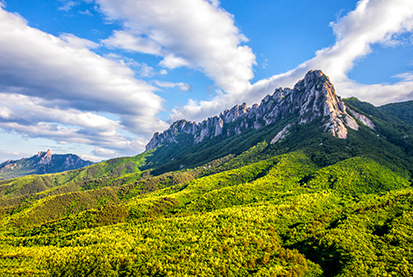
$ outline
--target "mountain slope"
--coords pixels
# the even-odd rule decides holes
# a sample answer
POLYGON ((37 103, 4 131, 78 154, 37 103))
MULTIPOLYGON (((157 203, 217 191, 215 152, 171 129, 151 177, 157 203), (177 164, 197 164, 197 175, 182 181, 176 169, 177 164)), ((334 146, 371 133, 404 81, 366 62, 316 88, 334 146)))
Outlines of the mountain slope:
POLYGON ((0 271, 7 276, 318 276, 412 276, 413 250, 413 194, 412 181, 413 165, 409 147, 411 126, 382 110, 353 98, 342 100, 337 96, 329 79, 321 71, 311 71, 292 89, 278 89, 253 108, 239 106, 198 124, 182 121, 175 122, 166 132, 156 134, 148 146, 149 150, 134 157, 118 158, 76 170, 54 174, 28 176, 0 182, 0 271), (211 123, 223 121, 221 132, 211 123))
POLYGON ((153 155, 148 158, 146 169, 152 169, 152 174, 159 174, 169 171, 198 166, 206 162, 231 154, 237 155, 259 143, 265 141, 270 144, 266 150, 269 155, 285 153, 302 149, 321 166, 330 165, 347 158, 363 155, 389 164, 393 164, 393 168, 411 172, 413 148, 413 128, 369 103, 364 103, 354 98, 342 100, 335 93, 334 87, 328 78, 320 71, 311 71, 291 89, 276 89, 273 95, 266 96, 259 105, 248 108, 244 105, 236 106, 200 123, 181 120, 174 123, 162 133, 156 133, 148 144, 147 149, 155 147, 153 155))
POLYGON ((0 165, 0 180, 10 179, 28 175, 33 174, 41 174, 54 173, 66 171, 76 169, 94 164, 89 161, 82 160, 79 156, 72 154, 54 154, 49 150, 46 152, 38 152, 38 154, 33 156, 29 158, 25 158, 15 161, 9 160, 1 164, 0 165))
POLYGON ((387 113, 396 117, 411 125, 413 125, 413 101, 408 101, 406 102, 392 103, 381 106, 379 108, 387 113))
MULTIPOLYGON (((202 128, 218 119, 232 118, 231 122, 223 124, 223 133, 219 135, 204 136, 202 141, 196 142, 196 134, 186 133, 187 125, 182 121, 176 122, 162 134, 155 134, 148 147, 160 138, 164 138, 163 143, 154 149, 133 157, 113 159, 88 167, 55 175, 36 176, 0 182, 0 194, 8 198, 19 197, 11 202, 16 203, 30 194, 52 189, 46 194, 40 196, 94 189, 107 186, 117 186, 135 183, 146 176, 156 176, 176 170, 192 170, 213 161, 232 156, 245 165, 277 155, 302 150, 317 166, 324 167, 352 157, 360 156, 372 159, 407 177, 412 175, 412 159, 409 152, 413 143, 413 134, 412 127, 399 121, 395 122, 393 117, 371 105, 354 99, 342 101, 335 93, 333 85, 321 71, 311 71, 291 89, 277 89, 272 96, 266 96, 260 104, 235 118, 229 110, 196 126, 201 126, 199 134, 203 132, 202 128), (248 158, 244 156, 235 157, 257 145, 254 154, 248 158), (399 134, 392 129, 411 131, 412 136, 399 134), (237 130, 238 134, 231 134, 231 130, 237 130)), ((240 108, 235 106, 231 111, 235 111, 240 108)), ((150 187, 146 183, 145 190, 150 187)), ((156 187, 151 185, 151 190, 156 187)))
POLYGON ((409 156, 413 156, 413 126, 386 112, 381 108, 377 108, 370 103, 362 102, 355 98, 351 98, 344 101, 354 109, 367 116, 374 122, 377 134, 390 143, 399 147, 409 156))

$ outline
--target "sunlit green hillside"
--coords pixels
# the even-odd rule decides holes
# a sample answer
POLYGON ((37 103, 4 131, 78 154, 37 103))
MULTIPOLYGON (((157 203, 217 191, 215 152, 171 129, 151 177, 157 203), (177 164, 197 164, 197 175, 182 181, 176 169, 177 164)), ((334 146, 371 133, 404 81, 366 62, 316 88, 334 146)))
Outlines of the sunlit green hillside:
POLYGON ((0 276, 413 276, 413 213, 412 162, 410 152, 412 126, 402 123, 384 112, 355 99, 349 99, 348 104, 355 110, 371 117, 376 126, 374 130, 362 125, 358 131, 350 131, 347 140, 339 139, 317 128, 317 122, 294 126, 286 137, 276 144, 269 144, 270 139, 282 129, 284 122, 224 139, 217 138, 198 145, 192 145, 184 140, 174 147, 166 145, 133 157, 115 159, 77 170, 62 173, 39 176, 34 175, 0 182, 0 276))

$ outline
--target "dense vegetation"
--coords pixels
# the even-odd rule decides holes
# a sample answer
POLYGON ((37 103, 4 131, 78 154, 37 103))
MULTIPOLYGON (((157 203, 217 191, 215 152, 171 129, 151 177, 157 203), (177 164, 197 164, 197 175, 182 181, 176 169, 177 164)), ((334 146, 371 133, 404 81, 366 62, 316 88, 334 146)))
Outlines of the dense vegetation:
POLYGON ((407 102, 392 103, 381 106, 380 109, 391 115, 392 115, 398 118, 411 125, 413 125, 413 101, 405 101, 407 102))
POLYGON ((31 176, 0 182, 0 276, 413 276, 413 206, 411 138, 398 139, 411 131, 410 126, 374 107, 350 98, 346 103, 358 112, 371 116, 377 128, 373 130, 363 125, 358 131, 350 131, 348 139, 342 140, 325 133, 315 123, 293 126, 288 136, 273 146, 266 143, 282 129, 285 122, 224 139, 218 138, 193 147, 188 142, 176 147, 163 146, 137 156, 112 160, 74 171, 40 176, 31 176))

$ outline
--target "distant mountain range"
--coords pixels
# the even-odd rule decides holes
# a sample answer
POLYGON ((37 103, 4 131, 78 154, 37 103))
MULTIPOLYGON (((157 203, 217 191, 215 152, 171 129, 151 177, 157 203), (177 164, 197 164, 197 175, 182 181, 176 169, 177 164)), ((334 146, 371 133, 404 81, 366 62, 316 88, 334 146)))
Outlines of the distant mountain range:
POLYGON ((29 158, 24 158, 16 161, 10 160, 0 164, 0 180, 10 179, 28 175, 33 174, 42 174, 62 172, 64 171, 76 169, 91 165, 94 163, 92 162, 83 160, 78 156, 74 154, 52 154, 50 149, 45 152, 40 151, 38 154, 33 156, 29 158))

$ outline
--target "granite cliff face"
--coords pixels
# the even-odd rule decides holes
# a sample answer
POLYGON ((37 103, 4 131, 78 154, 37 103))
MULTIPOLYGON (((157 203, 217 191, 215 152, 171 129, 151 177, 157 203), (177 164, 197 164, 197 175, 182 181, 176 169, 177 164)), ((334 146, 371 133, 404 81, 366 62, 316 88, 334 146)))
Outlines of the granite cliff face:
MULTIPOLYGON (((252 128, 257 129, 270 124, 276 123, 285 118, 291 117, 292 119, 283 129, 280 133, 275 136, 271 143, 275 143, 288 134, 288 129, 294 124, 304 124, 312 121, 317 118, 322 118, 322 126, 325 132, 329 132, 336 137, 343 139, 347 139, 348 127, 357 131, 359 127, 355 119, 346 112, 346 107, 343 101, 336 95, 334 87, 327 76, 321 70, 310 70, 303 79, 297 82, 293 89, 289 88, 277 88, 272 95, 266 95, 259 105, 255 103, 252 107, 248 107, 244 102, 242 105, 236 105, 232 109, 224 111, 218 115, 207 119, 200 123, 191 121, 181 120, 174 122, 168 129, 161 133, 157 132, 146 146, 146 150, 153 149, 162 144, 178 143, 178 136, 185 134, 188 138, 193 139, 194 144, 200 143, 206 139, 218 136, 231 136, 242 132, 252 128)), ((353 115, 369 127, 374 128, 370 123, 369 119, 360 117, 353 112, 353 115)))
POLYGON ((52 154, 50 149, 45 152, 41 151, 36 155, 29 158, 25 158, 15 161, 9 160, 5 162, 0 164, 0 180, 14 178, 32 174, 37 174, 56 173, 88 166, 93 164, 92 162, 83 160, 79 156, 72 154, 52 154))

